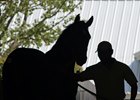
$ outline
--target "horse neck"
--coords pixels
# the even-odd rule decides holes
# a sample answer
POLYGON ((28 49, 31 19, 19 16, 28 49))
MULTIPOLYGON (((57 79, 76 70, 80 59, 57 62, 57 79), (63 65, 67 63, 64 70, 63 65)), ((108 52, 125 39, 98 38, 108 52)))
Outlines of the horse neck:
POLYGON ((48 54, 50 58, 54 59, 59 61, 59 63, 69 63, 67 64, 75 62, 75 56, 74 51, 72 47, 67 45, 68 46, 64 45, 60 45, 56 44, 57 45, 54 45, 52 49, 48 52, 47 51, 47 56, 48 54))
POLYGON ((66 72, 68 74, 72 74, 74 71, 75 59, 72 53, 67 51, 64 51, 64 49, 57 49, 59 48, 55 49, 55 48, 52 49, 46 53, 46 58, 47 56, 46 62, 50 65, 54 67, 50 67, 55 71, 60 72, 66 72))
POLYGON ((64 30, 60 36, 55 44, 49 52, 52 59, 53 58, 57 60, 61 63, 65 63, 67 64, 71 63, 75 63, 75 49, 74 51, 75 47, 75 41, 77 41, 77 39, 75 35, 73 37, 73 33, 75 33, 75 31, 71 31, 73 30, 69 28, 65 30, 64 30))

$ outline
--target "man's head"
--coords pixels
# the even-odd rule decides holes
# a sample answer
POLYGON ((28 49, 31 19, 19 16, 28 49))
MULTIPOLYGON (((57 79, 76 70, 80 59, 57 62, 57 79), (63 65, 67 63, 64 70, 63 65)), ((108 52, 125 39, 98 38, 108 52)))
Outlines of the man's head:
POLYGON ((110 61, 111 58, 113 53, 112 45, 107 41, 103 41, 99 43, 97 49, 99 59, 100 57, 101 62, 105 62, 105 63, 109 61, 110 61))

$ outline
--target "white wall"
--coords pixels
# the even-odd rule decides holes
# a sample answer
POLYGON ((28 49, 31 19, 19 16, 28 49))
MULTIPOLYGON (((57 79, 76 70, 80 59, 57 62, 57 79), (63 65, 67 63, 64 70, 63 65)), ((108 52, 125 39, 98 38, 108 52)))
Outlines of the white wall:
POLYGON ((85 66, 85 67, 93 64, 99 61, 99 60, 96 53, 95 53, 97 46, 100 41, 106 40, 111 42, 113 46, 114 50, 114 54, 113 56, 118 60, 123 62, 129 65, 133 61, 134 55, 132 55, 136 52, 140 51, 140 6, 140 1, 136 0, 85 0, 82 6, 81 17, 86 20, 87 19, 91 16, 93 15, 94 17, 94 21, 91 27, 90 28, 90 32, 92 37, 89 45, 88 54, 88 61, 85 66))

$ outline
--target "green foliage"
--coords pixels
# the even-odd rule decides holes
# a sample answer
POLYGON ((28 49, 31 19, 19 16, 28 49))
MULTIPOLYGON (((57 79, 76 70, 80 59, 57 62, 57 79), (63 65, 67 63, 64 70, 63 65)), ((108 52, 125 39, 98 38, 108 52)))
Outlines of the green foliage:
POLYGON ((72 12, 76 9, 80 9, 80 5, 82 1, 80 1, 76 4, 74 0, 2 0, 4 1, 0 1, 0 23, 1 21, 0 30, 0 74, 1 72, 2 66, 9 53, 10 53, 15 49, 19 47, 28 47, 32 46, 34 47, 38 47, 38 48, 42 46, 42 42, 46 44, 46 46, 55 41, 61 33, 62 29, 70 22, 74 19, 73 18, 72 12), (38 12, 40 12, 40 14, 39 18, 36 18, 31 21, 31 20, 32 19, 28 20, 38 12))

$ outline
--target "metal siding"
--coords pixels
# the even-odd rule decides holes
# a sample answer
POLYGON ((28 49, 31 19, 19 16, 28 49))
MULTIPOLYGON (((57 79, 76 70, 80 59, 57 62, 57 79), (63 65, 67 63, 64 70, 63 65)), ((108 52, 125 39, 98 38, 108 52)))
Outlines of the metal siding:
POLYGON ((96 53, 95 53, 98 43, 104 40, 110 41, 112 43, 114 51, 113 57, 114 57, 118 60, 130 65, 134 58, 133 54, 138 51, 140 51, 140 44, 139 46, 140 40, 140 19, 139 21, 140 15, 140 1, 135 1, 131 0, 127 1, 123 0, 123 1, 114 0, 114 1, 109 0, 105 1, 99 0, 92 0, 90 1, 84 1, 82 10, 81 15, 82 18, 87 20, 89 17, 93 15, 94 17, 94 21, 91 27, 90 28, 91 38, 88 49, 88 60, 86 64, 84 66, 86 67, 93 64, 97 63, 99 60, 96 53))
POLYGON ((134 52, 136 52, 140 51, 140 2, 136 2, 135 4, 135 8, 136 6, 138 8, 138 12, 136 13, 138 13, 137 18, 137 24, 136 35, 135 39, 134 52))
POLYGON ((128 2, 125 2, 124 7, 122 19, 121 24, 119 36, 117 46, 116 55, 115 55, 117 59, 121 60, 122 62, 124 58, 125 48, 127 42, 127 38, 129 34, 130 28, 129 29, 130 25, 131 16, 132 6, 132 1, 128 2))
POLYGON ((134 58, 133 54, 135 53, 134 50, 136 36, 136 32, 138 23, 137 23, 139 19, 138 18, 139 14, 139 10, 140 8, 137 6, 136 7, 136 2, 134 3, 133 1, 133 8, 131 12, 132 13, 131 16, 130 24, 129 31, 127 38, 127 41, 125 49, 126 49, 125 53, 125 57, 124 62, 128 62, 126 63, 132 62, 133 57, 132 59, 133 56, 134 58), (138 7, 139 9, 136 8, 138 7), (129 57, 130 56, 132 57, 129 57))

